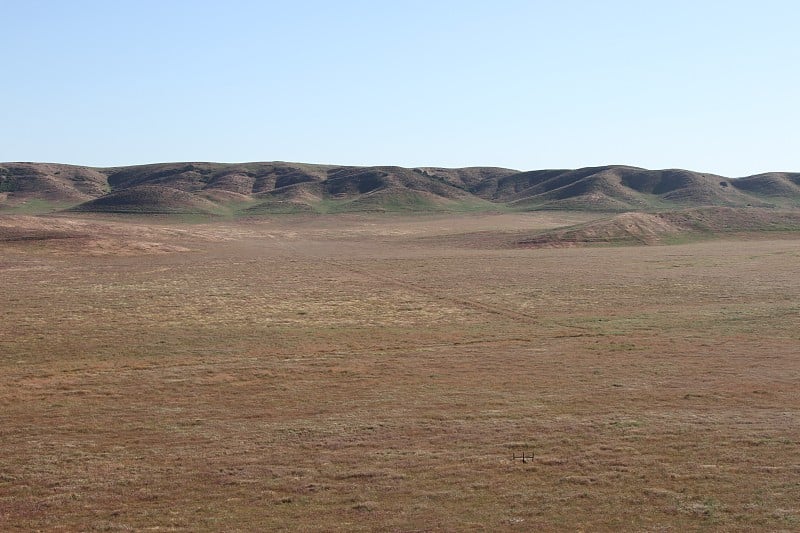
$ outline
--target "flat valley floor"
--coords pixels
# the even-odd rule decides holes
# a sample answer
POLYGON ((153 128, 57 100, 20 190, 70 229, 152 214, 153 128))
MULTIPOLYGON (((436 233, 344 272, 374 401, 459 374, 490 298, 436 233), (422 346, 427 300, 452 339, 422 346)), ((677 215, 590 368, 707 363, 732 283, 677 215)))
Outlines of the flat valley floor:
POLYGON ((3 217, 7 227, 26 226, 38 237, 17 236, 0 242, 0 531, 585 531, 799 530, 800 522, 800 239, 780 235, 655 246, 516 249, 508 243, 538 230, 586 220, 586 214, 546 213, 493 215, 284 217, 209 223, 156 218, 3 217))

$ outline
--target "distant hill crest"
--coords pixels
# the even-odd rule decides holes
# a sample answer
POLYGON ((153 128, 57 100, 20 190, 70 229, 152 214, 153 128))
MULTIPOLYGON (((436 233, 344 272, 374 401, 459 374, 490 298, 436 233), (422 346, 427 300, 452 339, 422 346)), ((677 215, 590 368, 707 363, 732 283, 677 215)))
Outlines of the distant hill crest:
POLYGON ((115 213, 184 213, 254 215, 274 213, 388 211, 467 211, 564 209, 616 212, 659 210, 703 206, 799 208, 800 204, 800 173, 774 172, 734 179, 712 174, 678 169, 652 170, 620 165, 583 168, 524 171, 490 167, 451 168, 429 167, 407 168, 392 166, 361 167, 277 162, 229 164, 189 162, 101 168, 45 163, 0 163, 0 211, 69 209, 75 211, 115 213))

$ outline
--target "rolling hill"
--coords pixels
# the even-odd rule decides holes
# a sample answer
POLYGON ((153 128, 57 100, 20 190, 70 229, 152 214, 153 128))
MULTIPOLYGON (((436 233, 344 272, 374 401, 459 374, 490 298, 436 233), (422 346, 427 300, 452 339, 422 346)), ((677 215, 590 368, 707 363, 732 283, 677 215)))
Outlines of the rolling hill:
POLYGON ((654 213, 628 212, 594 220, 590 222, 546 231, 518 241, 517 246, 534 248, 547 247, 566 247, 591 244, 657 244, 736 234, 757 234, 787 232, 800 232, 800 210, 729 207, 696 207, 654 213))
POLYGON ((272 213, 394 211, 590 210, 606 212, 655 211, 705 206, 781 208, 800 208, 800 173, 768 173, 736 179, 679 169, 651 170, 626 166, 609 166, 575 169, 522 171, 488 167, 453 169, 433 167, 405 168, 392 166, 362 167, 272 162, 232 164, 210 163, 170 163, 108 168, 96 168, 44 163, 0 163, 0 211, 24 213, 69 209, 74 211, 120 213, 194 213, 210 215, 256 215, 272 213))

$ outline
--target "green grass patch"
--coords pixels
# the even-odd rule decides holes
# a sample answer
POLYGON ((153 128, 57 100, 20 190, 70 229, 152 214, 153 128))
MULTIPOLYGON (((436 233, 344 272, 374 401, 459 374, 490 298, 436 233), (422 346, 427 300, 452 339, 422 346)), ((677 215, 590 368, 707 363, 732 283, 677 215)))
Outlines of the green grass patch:
POLYGON ((0 213, 7 214, 37 215, 51 213, 73 207, 75 204, 60 202, 55 202, 39 199, 31 199, 12 206, 0 206, 0 213))

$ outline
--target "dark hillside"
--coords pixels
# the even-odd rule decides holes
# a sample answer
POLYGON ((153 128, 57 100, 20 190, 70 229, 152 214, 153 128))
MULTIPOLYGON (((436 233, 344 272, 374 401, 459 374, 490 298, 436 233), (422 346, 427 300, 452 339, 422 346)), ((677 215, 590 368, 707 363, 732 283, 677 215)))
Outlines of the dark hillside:
POLYGON ((525 210, 656 211, 701 206, 800 208, 800 174, 770 173, 736 179, 679 169, 653 170, 617 165, 574 169, 535 170, 526 172, 490 167, 451 169, 435 167, 406 168, 393 166, 359 167, 277 162, 231 164, 196 162, 153 164, 126 167, 96 168, 52 164, 20 163, 0 163, 0 211, 49 211, 66 208, 89 211, 160 213, 183 212, 215 213, 228 215, 297 212, 327 212, 377 210, 424 211, 525 210))
POLYGON ((38 163, 0 163, 0 208, 20 206, 30 201, 62 207, 72 205, 98 197, 109 191, 106 175, 99 169, 69 165, 38 163))

